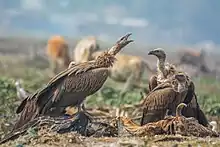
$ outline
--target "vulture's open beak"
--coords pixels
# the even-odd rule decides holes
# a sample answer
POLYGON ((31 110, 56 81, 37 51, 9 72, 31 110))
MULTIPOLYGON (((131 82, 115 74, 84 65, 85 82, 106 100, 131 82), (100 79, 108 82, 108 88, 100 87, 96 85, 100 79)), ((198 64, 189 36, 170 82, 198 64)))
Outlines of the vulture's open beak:
POLYGON ((114 55, 115 55, 123 48, 130 43, 134 41, 135 40, 129 40, 129 35, 130 37, 132 33, 129 33, 119 39, 113 47, 108 50, 108 53, 114 55))

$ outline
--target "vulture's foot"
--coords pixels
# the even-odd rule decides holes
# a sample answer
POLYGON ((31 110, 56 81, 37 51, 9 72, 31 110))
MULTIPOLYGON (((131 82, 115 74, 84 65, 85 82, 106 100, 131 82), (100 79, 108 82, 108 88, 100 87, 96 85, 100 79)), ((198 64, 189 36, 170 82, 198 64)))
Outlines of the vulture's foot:
POLYGON ((86 115, 90 122, 92 122, 92 114, 89 113, 85 108, 84 104, 80 104, 82 105, 79 105, 77 111, 75 111, 76 109, 72 111, 73 110, 69 110, 69 112, 64 115, 64 118, 67 119, 73 120, 77 119, 81 117, 80 115, 83 113, 85 115, 86 115))
POLYGON ((88 132, 88 129, 87 128, 89 123, 91 122, 89 117, 82 111, 79 112, 78 111, 75 115, 69 116, 71 117, 67 120, 71 120, 72 122, 67 125, 64 126, 60 128, 57 132, 60 133, 65 133, 73 131, 75 131, 80 134, 86 136, 87 136, 88 132))

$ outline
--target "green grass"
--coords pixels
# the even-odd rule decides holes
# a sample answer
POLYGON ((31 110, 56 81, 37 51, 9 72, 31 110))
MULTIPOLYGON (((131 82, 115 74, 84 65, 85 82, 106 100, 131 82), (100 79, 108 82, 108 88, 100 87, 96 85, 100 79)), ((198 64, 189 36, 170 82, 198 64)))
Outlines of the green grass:
POLYGON ((204 111, 208 114, 212 116, 220 116, 220 98, 219 100, 220 94, 220 82, 215 80, 214 78, 203 78, 199 79, 195 79, 196 92, 198 96, 198 99, 199 103, 204 111))
MULTIPOLYGON (((10 56, 0 56, 0 73, 0 110, 1 118, 4 114, 4 119, 1 119, 0 123, 1 127, 0 134, 1 136, 3 132, 9 131, 2 124, 8 123, 16 118, 15 111, 19 103, 17 97, 16 98, 15 80, 20 79, 24 80, 22 84, 25 89, 32 93, 39 88, 45 85, 49 81, 51 73, 43 63, 42 61, 36 60, 32 61, 28 61, 21 57, 14 58, 10 56)), ((201 107, 207 115, 216 117, 220 117, 220 82, 212 78, 198 78, 193 80, 195 83, 196 88, 196 92, 198 96, 198 100, 201 107)), ((108 79, 102 91, 102 97, 97 93, 91 96, 87 100, 87 106, 100 106, 105 105, 118 106, 120 100, 122 104, 137 104, 141 99, 140 90, 136 89, 127 93, 124 99, 119 99, 119 93, 123 86, 123 83, 117 83, 109 79, 108 79)), ((48 62, 44 62, 44 64, 48 64, 48 62)))

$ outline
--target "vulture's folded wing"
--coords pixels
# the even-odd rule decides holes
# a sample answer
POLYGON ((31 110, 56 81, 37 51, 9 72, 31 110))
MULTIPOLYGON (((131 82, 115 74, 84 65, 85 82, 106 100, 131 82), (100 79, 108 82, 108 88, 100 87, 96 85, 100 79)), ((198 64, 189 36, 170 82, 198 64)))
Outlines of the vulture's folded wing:
POLYGON ((169 104, 172 104, 176 96, 176 92, 171 88, 162 88, 164 89, 159 89, 150 93, 145 99, 143 105, 144 109, 143 110, 143 114, 141 122, 141 125, 151 122, 157 121, 163 119, 169 106, 169 104))

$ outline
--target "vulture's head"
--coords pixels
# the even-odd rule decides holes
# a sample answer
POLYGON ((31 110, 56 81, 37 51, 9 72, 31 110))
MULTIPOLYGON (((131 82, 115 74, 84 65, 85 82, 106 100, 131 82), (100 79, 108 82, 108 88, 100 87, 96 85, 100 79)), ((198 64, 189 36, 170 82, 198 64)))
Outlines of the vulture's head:
POLYGON ((20 79, 15 82, 15 86, 20 88, 21 87, 21 83, 22 81, 20 79))
POLYGON ((174 75, 172 80, 172 84, 174 91, 181 93, 181 92, 186 91, 188 90, 188 86, 187 77, 184 73, 180 72, 181 73, 178 73, 174 75))
POLYGON ((149 51, 148 55, 153 55, 160 59, 165 59, 166 57, 165 51, 161 48, 156 48, 156 49, 149 51))
POLYGON ((129 36, 131 36, 131 33, 129 33, 119 39, 114 46, 106 51, 102 52, 95 60, 96 65, 98 65, 100 67, 104 67, 109 68, 107 67, 112 67, 114 63, 116 60, 115 55, 120 52, 122 48, 123 48, 130 43, 134 41, 133 40, 129 40, 129 36))

